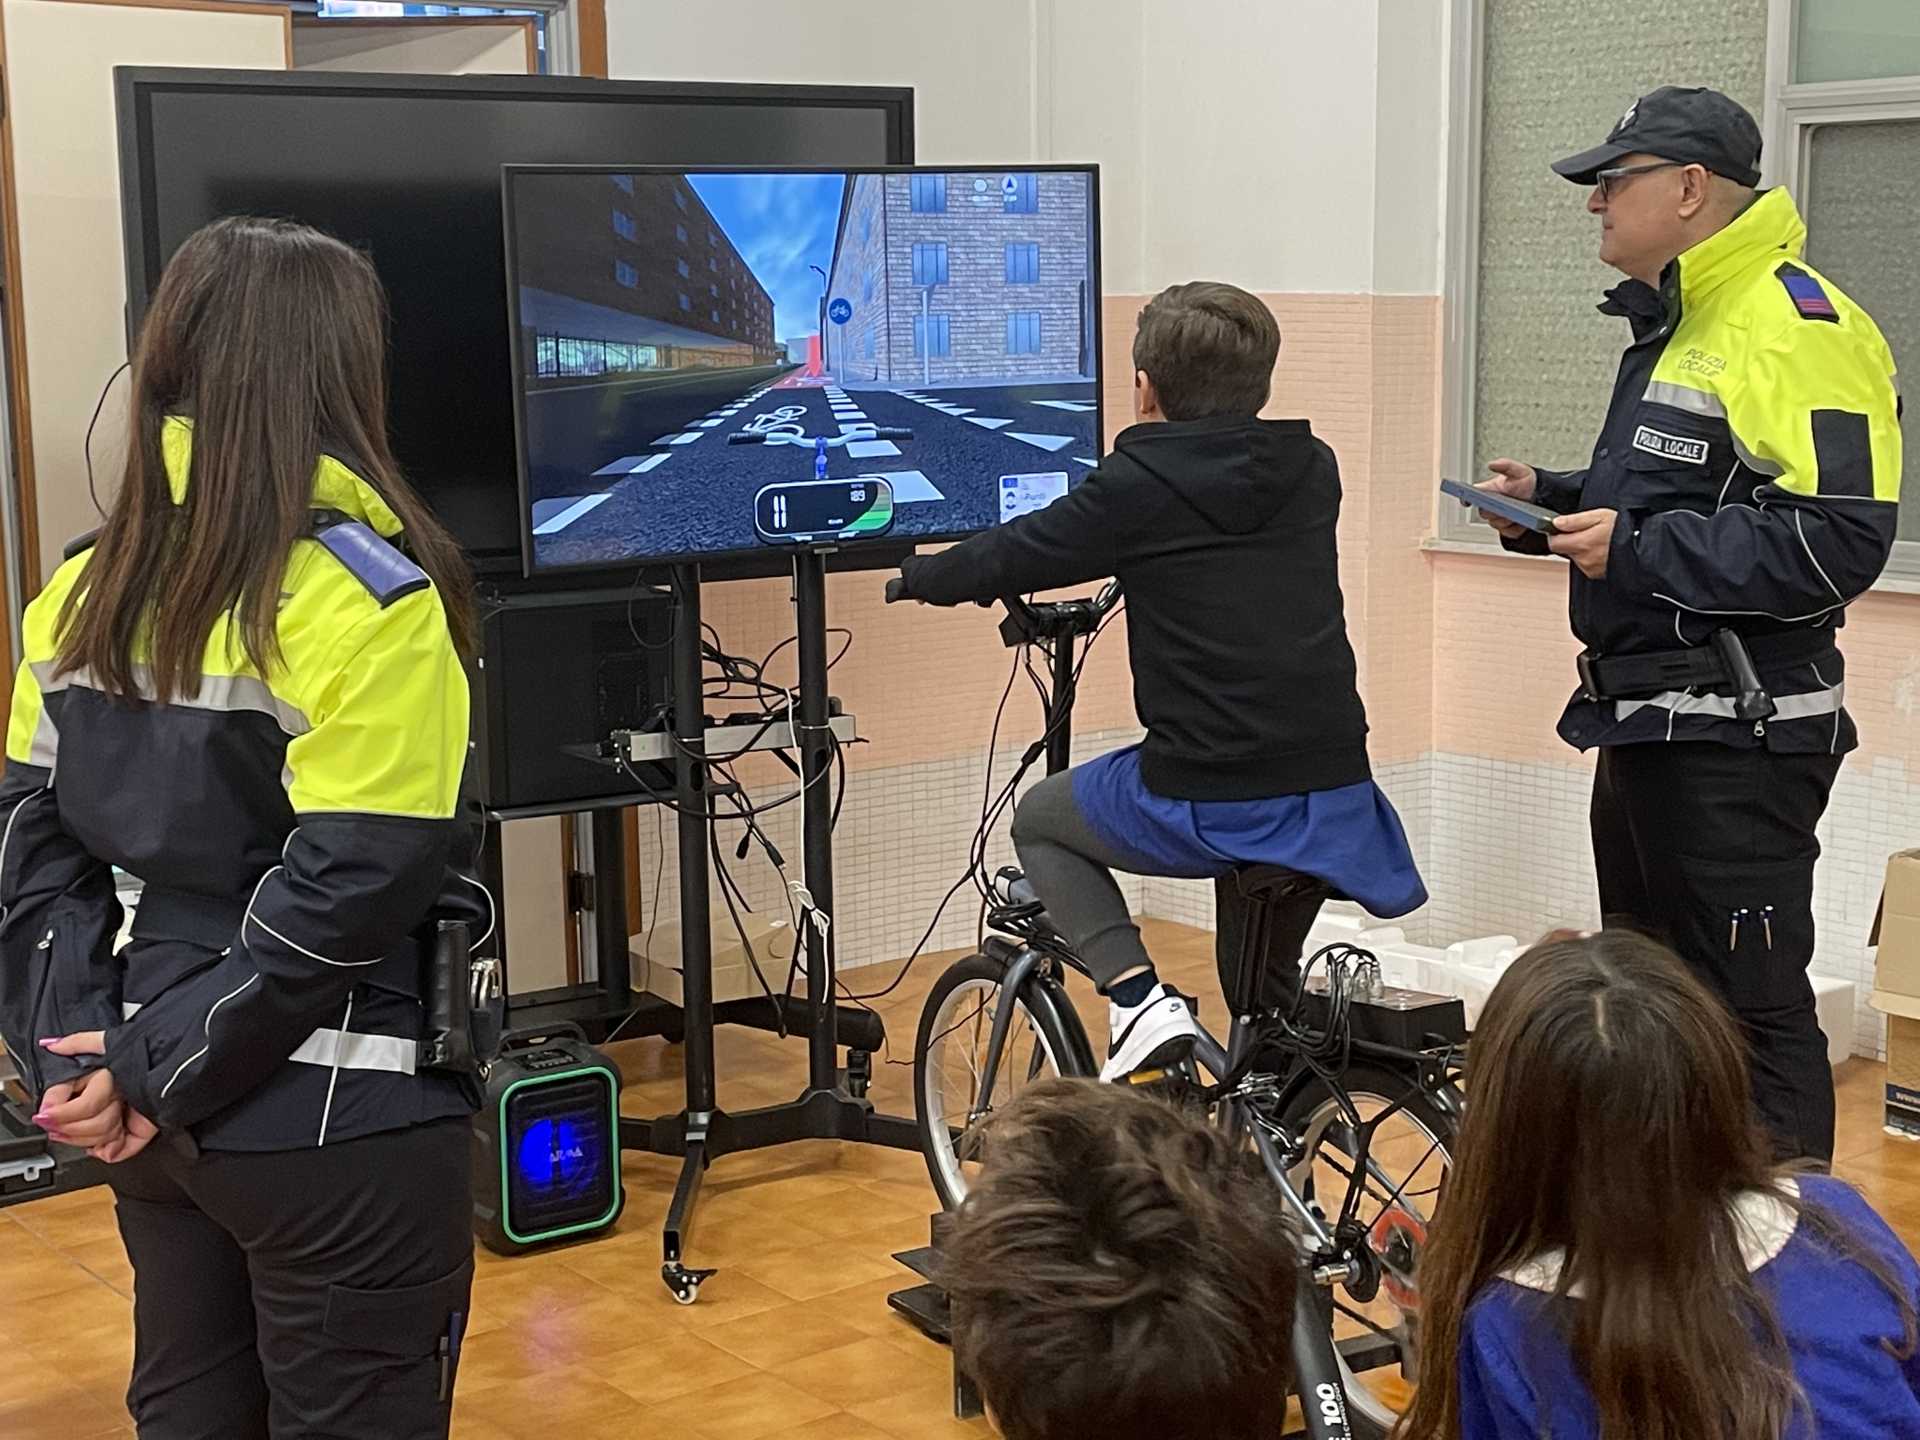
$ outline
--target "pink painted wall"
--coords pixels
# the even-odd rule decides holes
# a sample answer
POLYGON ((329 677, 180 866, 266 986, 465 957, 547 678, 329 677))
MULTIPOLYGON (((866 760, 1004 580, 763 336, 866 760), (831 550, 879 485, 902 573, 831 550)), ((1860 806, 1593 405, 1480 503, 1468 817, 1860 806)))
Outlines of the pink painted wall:
MULTIPOLYGON (((1411 759, 1430 748, 1434 714, 1433 583, 1420 543, 1431 529, 1433 476, 1437 473, 1440 310, 1434 297, 1263 295, 1282 325, 1283 343, 1269 415, 1305 416, 1340 458, 1345 494, 1340 537, 1347 615, 1373 728, 1372 751, 1376 765, 1411 759)), ((829 581, 829 622, 853 630, 855 645, 833 674, 833 689, 856 715, 869 742, 853 754, 855 765, 892 766, 968 753, 983 747, 1010 665, 990 612, 882 604, 883 574, 837 576, 829 581)), ((731 649, 759 656, 793 631, 787 583, 768 581, 712 586, 704 596, 705 614, 731 649)), ((1083 677, 1077 726, 1087 731, 1134 726, 1123 617, 1104 634, 1083 677)), ((1132 335, 1145 295, 1109 295, 1103 312, 1108 440, 1131 421, 1132 335)), ((1003 736, 1022 737, 1037 731, 1037 705, 1023 681, 1010 704, 1003 736)), ((791 676, 791 649, 776 672, 791 676)))

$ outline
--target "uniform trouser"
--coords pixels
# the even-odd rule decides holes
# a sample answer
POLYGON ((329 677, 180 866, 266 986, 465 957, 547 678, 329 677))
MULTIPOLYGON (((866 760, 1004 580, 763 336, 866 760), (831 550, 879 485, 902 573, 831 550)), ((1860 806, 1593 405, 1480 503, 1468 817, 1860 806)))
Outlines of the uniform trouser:
POLYGON ((319 1147, 266 1153, 204 1151, 194 1156, 163 1138, 109 1172, 121 1232, 135 1272, 135 1358, 128 1400, 140 1440, 442 1440, 449 1429, 453 1371, 469 1305, 472 1263, 469 1123, 456 1118, 319 1147))
POLYGON ((1814 951, 1813 872, 1820 848, 1815 833, 1840 765, 1838 756, 1787 754, 1694 741, 1602 748, 1593 790, 1591 824, 1602 910, 1609 924, 1629 925, 1662 939, 1726 1002, 1744 1029, 1749 1046, 1754 1103, 1779 1156, 1831 1161, 1834 1137, 1834 1087, 1807 969, 1814 951))
MULTIPOLYGON (((1102 992, 1127 973, 1152 964, 1113 872, 1147 873, 1140 858, 1107 842, 1094 831, 1074 800, 1071 771, 1050 776, 1034 786, 1018 804, 1011 833, 1024 872, 1057 929, 1070 941, 1102 992)), ((1230 875, 1215 878, 1217 910, 1217 962, 1224 994, 1232 996, 1249 905, 1230 875)), ((1297 987, 1299 946, 1303 933, 1275 937, 1260 978, 1260 1004, 1271 1009, 1287 1004, 1297 987)))

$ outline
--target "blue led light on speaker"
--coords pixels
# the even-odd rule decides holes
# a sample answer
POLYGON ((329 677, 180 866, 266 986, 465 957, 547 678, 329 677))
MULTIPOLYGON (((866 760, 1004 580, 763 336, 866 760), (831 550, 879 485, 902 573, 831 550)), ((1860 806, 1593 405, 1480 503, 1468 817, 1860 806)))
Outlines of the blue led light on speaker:
POLYGON ((530 1126, 523 1134, 517 1147, 516 1164, 522 1178, 531 1187, 537 1189, 576 1189, 592 1182, 599 1172, 601 1139, 591 1127, 578 1125, 572 1121, 543 1119, 530 1126))

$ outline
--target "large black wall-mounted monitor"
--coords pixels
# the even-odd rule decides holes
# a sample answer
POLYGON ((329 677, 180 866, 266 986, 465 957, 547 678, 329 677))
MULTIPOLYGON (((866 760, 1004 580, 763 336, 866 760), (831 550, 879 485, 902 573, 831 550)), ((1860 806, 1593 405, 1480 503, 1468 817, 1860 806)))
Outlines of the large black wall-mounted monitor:
POLYGON ((911 89, 613 82, 549 77, 453 77, 287 74, 252 71, 123 68, 116 71, 130 322, 136 324, 166 262, 192 231, 221 216, 243 213, 291 216, 369 250, 391 296, 393 352, 391 420, 397 456, 426 499, 484 568, 516 569, 521 545, 508 328, 501 313, 500 167, 515 162, 818 165, 898 164, 913 159, 911 89))
POLYGON ((960 539, 1057 499, 1093 466, 1101 448, 1098 179, 1095 167, 784 169, 509 166, 503 186, 528 572, 756 555, 797 540, 913 543, 960 539))

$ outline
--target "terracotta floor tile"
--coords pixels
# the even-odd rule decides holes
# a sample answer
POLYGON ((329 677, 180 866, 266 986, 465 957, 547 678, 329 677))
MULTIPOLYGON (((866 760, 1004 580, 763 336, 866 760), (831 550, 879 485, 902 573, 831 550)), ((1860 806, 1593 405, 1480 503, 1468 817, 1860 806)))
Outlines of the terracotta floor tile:
POLYGON ((836 1408, 769 1374, 756 1373, 744 1379, 696 1391, 653 1407, 650 1413, 657 1434, 691 1433, 712 1440, 762 1440, 834 1415, 836 1408))
POLYGON ((601 1380, 651 1408, 691 1392, 737 1382, 758 1374, 756 1366, 732 1354, 711 1340, 711 1333, 656 1336, 636 1346, 599 1359, 592 1367, 601 1380))
POLYGON ((856 1343, 866 1335, 863 1331, 816 1310, 817 1302, 791 1304, 700 1332, 703 1338, 758 1368, 771 1369, 812 1354, 856 1343))
POLYGON ((943 1383, 951 1372, 931 1355, 917 1361, 880 1338, 865 1338, 852 1345, 811 1355, 773 1368, 773 1374, 828 1403, 847 1410, 866 1403, 888 1400, 928 1383, 943 1383))
MULTIPOLYGON (((984 1440, 986 1422, 951 1419, 951 1354, 888 1308, 887 1295, 918 1283, 890 1254, 925 1242, 933 1196, 917 1153, 812 1141, 716 1159, 708 1173, 688 1244, 688 1263, 719 1268, 693 1307, 673 1304, 659 1278, 661 1224, 681 1169, 677 1158, 627 1152, 621 1165, 629 1200, 615 1232, 591 1242, 520 1258, 477 1254, 474 1316, 463 1363, 453 1437, 470 1440, 984 1440)), ((131 1311, 122 1293, 128 1275, 107 1192, 94 1189, 0 1212, 0 1345, 15 1361, 0 1368, 0 1438, 83 1440, 131 1434, 123 1406, 131 1311)), ((1920 1245, 1920 1144, 1890 1138, 1879 1128, 1884 1067, 1856 1060, 1836 1072, 1840 1113, 1837 1173, 1858 1185, 1910 1245, 1920 1245)), ((722 1103, 734 1109, 793 1100, 806 1080, 805 1045, 751 1032, 721 1031, 722 1103)), ((628 1084, 621 1108, 636 1116, 668 1115, 684 1101, 684 1050, 645 1037, 613 1046, 628 1084)), ((1211 1021, 1221 1018, 1209 936, 1155 921, 1143 931, 1164 976, 1201 998, 1211 1021)), ((908 1056, 922 998, 947 957, 930 956, 881 1010, 898 1059, 908 1056)), ((882 1112, 911 1114, 911 1068, 876 1064, 872 1097, 882 1112)), ((1069 991, 1092 1029, 1105 1023, 1101 1000, 1077 980, 1069 991)), ((896 967, 882 966, 872 976, 885 984, 896 967)))
POLYGON ((850 1247, 819 1244, 772 1252, 741 1262, 740 1271, 792 1300, 807 1300, 898 1274, 898 1266, 884 1253, 864 1253, 850 1247))

